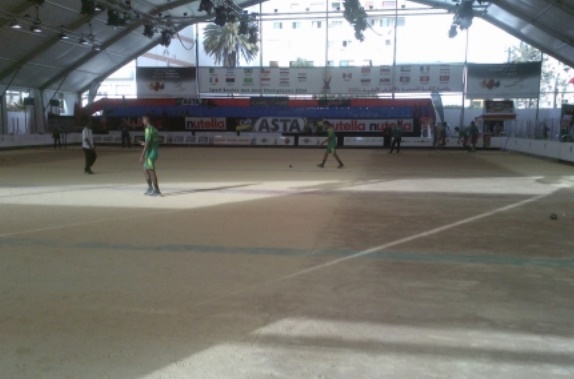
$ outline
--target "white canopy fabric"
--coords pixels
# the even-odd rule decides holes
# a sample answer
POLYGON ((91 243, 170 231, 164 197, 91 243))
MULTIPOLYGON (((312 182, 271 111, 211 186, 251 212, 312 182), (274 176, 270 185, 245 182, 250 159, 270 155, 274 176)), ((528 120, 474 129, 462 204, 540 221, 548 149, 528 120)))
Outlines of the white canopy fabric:
MULTIPOLYGON (((0 73, 0 88, 16 87, 44 90, 54 90, 77 93, 88 90, 93 82, 101 81, 127 63, 147 51, 159 42, 158 35, 151 39, 144 35, 144 24, 151 19, 157 21, 169 14, 173 26, 178 30, 207 18, 207 13, 198 11, 200 0, 133 0, 130 7, 125 0, 111 0, 93 1, 103 5, 103 9, 93 14, 82 14, 80 0, 1 0, 0 5, 0 73), (122 15, 126 14, 131 17, 125 26, 110 26, 108 16, 110 8, 122 15), (43 30, 40 34, 31 30, 36 24, 43 30), (15 23, 19 23, 22 29, 15 29, 10 26, 15 23), (87 45, 80 42, 81 38, 87 39, 87 45), (61 39, 65 33, 70 39, 61 39), (95 44, 100 50, 94 49, 95 44)), ((574 0, 494 0, 490 2, 484 1, 482 7, 486 12, 477 12, 474 17, 481 17, 511 34, 570 66, 574 66, 574 0)), ((454 11, 455 3, 451 0, 412 0, 422 4, 454 11)), ((263 0, 234 0, 238 9, 265 1, 263 0)))

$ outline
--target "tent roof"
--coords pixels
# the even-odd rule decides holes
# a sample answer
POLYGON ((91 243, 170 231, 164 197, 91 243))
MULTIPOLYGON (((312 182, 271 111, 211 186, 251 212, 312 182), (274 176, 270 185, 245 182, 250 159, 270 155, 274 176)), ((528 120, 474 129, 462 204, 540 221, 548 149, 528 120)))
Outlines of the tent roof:
MULTIPOLYGON (((102 5, 102 9, 94 14, 81 14, 81 0, 45 0, 40 6, 36 6, 37 0, 1 0, 0 5, 0 38, 3 42, 0 46, 0 83, 4 91, 6 86, 24 88, 52 89, 70 92, 81 92, 87 90, 92 82, 104 79, 121 67, 158 44, 160 36, 158 32, 151 39, 143 35, 143 25, 153 20, 155 25, 163 26, 170 25, 177 31, 207 18, 207 13, 198 11, 200 0, 132 0, 133 7, 128 7, 125 0, 98 0, 92 2, 102 5), (123 15, 124 11, 131 16, 131 20, 124 26, 113 27, 108 24, 108 10, 114 10, 123 15), (42 33, 35 33, 29 29, 37 17, 41 22, 42 33), (16 20, 23 28, 14 30, 10 24, 16 20), (80 44, 80 38, 89 39, 94 36, 88 44, 80 44), (66 40, 59 38, 64 31, 70 38, 66 40), (96 51, 93 47, 94 43, 100 47, 102 51, 96 51)), ((262 0, 234 0, 238 11, 243 7, 258 4, 262 0)))
MULTIPOLYGON (((133 10, 129 11, 133 18, 126 26, 114 27, 107 25, 109 8, 119 11, 126 9, 125 0, 97 0, 107 8, 92 15, 80 13, 81 0, 45 0, 42 5, 35 7, 36 0, 1 0, 0 5, 0 39, 5 42, 0 45, 0 83, 3 89, 9 87, 49 89, 71 92, 81 92, 87 90, 92 82, 102 80, 124 65, 147 51, 158 43, 159 34, 151 39, 143 35, 143 24, 150 19, 160 20, 169 14, 172 23, 179 30, 206 18, 206 12, 198 12, 199 0, 134 0, 133 10), (102 47, 101 51, 94 50, 92 44, 82 45, 78 39, 90 36, 94 38, 92 42, 102 47), (36 18, 41 20, 42 33, 35 33, 29 30, 36 18), (10 25, 14 20, 23 26, 20 30, 13 29, 10 25), (63 31, 72 37, 67 40, 61 40, 60 35, 63 31)), ((484 19, 570 66, 574 65, 574 3, 569 0, 496 0, 485 5, 486 13, 474 15, 484 19)), ((435 7, 455 10, 453 0, 412 0, 419 3, 435 7)), ((266 0, 233 0, 238 7, 246 7, 266 0)))
MULTIPOLYGON (((574 68, 574 1, 570 0, 499 0, 481 1, 475 0, 475 17, 480 17, 510 34, 569 66, 574 68)), ((454 13, 457 4, 452 0, 410 0, 418 3, 438 8, 448 9, 454 13)))

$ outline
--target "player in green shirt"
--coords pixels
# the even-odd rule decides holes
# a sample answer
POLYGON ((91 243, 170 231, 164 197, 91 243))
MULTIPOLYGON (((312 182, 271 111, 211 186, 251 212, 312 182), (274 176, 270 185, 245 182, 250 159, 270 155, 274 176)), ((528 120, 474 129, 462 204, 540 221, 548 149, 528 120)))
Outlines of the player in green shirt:
POLYGON ((336 152, 337 142, 337 137, 333 128, 331 124, 327 121, 325 121, 324 124, 327 130, 328 136, 327 134, 327 139, 322 142, 322 145, 327 144, 326 150, 324 154, 322 162, 316 166, 323 168, 329 154, 332 154, 334 158, 338 161, 339 165, 338 168, 343 168, 344 164, 339 157, 336 152))
POLYGON ((148 189, 145 193, 145 195, 154 196, 162 196, 159 188, 157 174, 155 168, 155 163, 158 157, 158 153, 159 139, 158 130, 151 124, 149 115, 142 116, 142 121, 145 127, 145 139, 142 144, 144 147, 140 159, 140 163, 143 163, 144 173, 145 178, 148 184, 148 189))

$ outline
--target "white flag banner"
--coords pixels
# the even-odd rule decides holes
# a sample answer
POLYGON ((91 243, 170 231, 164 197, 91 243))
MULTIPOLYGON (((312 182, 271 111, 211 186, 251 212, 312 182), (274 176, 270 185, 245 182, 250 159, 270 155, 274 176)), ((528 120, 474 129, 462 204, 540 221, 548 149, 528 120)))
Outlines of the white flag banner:
POLYGON ((227 69, 223 68, 199 68, 199 92, 204 93, 268 94, 273 95, 336 94, 371 94, 398 92, 463 92, 463 64, 433 64, 427 65, 413 64, 410 65, 350 67, 324 67, 288 68, 276 67, 227 69))

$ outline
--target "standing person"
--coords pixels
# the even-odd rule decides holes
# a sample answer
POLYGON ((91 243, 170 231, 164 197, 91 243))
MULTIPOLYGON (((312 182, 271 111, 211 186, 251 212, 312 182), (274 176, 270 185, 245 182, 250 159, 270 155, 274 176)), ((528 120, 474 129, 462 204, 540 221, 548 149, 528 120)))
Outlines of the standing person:
POLYGON ((476 146, 478 139, 479 135, 479 131, 474 121, 472 121, 469 128, 469 134, 472 148, 468 150, 473 152, 476 150, 476 146))
POLYGON ((82 131, 82 147, 84 152, 85 158, 85 165, 84 172, 87 174, 94 174, 91 170, 92 165, 95 163, 97 156, 96 152, 96 148, 93 141, 93 135, 91 123, 89 120, 82 131))
POLYGON ((433 147, 435 149, 436 149, 438 145, 439 131, 439 127, 438 127, 436 122, 434 122, 432 128, 433 147))
POLYGON ((391 148, 388 154, 392 154, 395 147, 397 148, 397 155, 400 151, 400 146, 402 138, 402 129, 400 125, 397 125, 393 128, 392 133, 393 139, 391 144, 391 148))
POLYGON ((60 130, 59 126, 55 126, 53 129, 52 135, 54 142, 54 149, 60 148, 58 149, 61 149, 62 148, 61 143, 60 130))
POLYGON ((439 131, 439 146, 441 147, 445 147, 446 143, 447 124, 446 122, 442 122, 439 131))
POLYGON ((159 188, 157 174, 155 168, 155 163, 158 157, 158 152, 159 138, 158 131, 151 123, 149 114, 142 117, 143 124, 145 128, 144 133, 145 140, 141 143, 144 147, 140 159, 140 163, 143 163, 144 175, 148 185, 148 190, 143 194, 150 196, 162 196, 159 188))
POLYGON ((455 130, 458 134, 458 139, 457 143, 462 143, 464 149, 468 149, 468 132, 466 128, 464 127, 458 128, 460 127, 455 127, 455 130))
POLYGON ((130 127, 127 120, 124 119, 122 122, 121 133, 122 148, 131 148, 130 127))
POLYGON ((336 153, 337 139, 335 132, 331 124, 327 120, 323 123, 327 130, 327 139, 324 140, 321 145, 328 144, 321 163, 316 166, 323 168, 329 154, 332 154, 334 158, 338 161, 339 165, 338 167, 339 169, 344 167, 344 164, 336 153))

